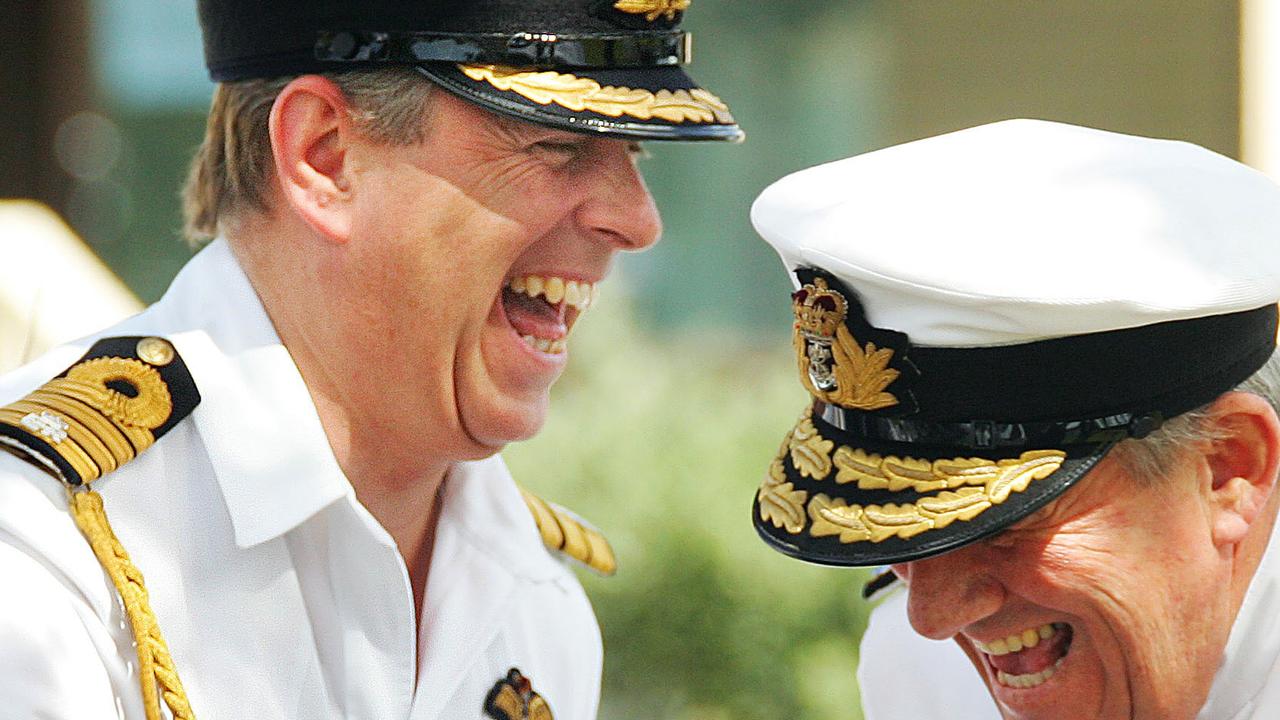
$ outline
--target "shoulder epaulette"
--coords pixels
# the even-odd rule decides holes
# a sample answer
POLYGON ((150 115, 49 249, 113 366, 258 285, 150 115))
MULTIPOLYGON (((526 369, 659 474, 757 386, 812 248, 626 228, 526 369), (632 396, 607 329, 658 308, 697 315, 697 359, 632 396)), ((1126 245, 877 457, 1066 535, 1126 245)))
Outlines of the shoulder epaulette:
POLYGON ((522 495, 533 517, 544 543, 550 550, 558 552, 605 576, 611 576, 616 572, 617 566, 615 555, 608 542, 600 532, 566 509, 555 504, 548 502, 521 488, 522 495))
POLYGON ((130 462, 191 413, 201 400, 193 380, 172 344, 158 337, 119 337, 100 340, 74 365, 24 398, 0 408, 0 447, 61 480, 66 488, 70 513, 120 596, 134 637, 143 703, 148 720, 160 719, 162 701, 176 720, 194 720, 194 716, 157 621, 151 609, 142 576, 110 526, 101 496, 91 486, 92 482, 130 462))
POLYGON ((99 340, 78 362, 52 380, 20 400, 0 408, 0 449, 8 450, 73 487, 92 482, 133 460, 194 410, 201 399, 185 364, 168 341, 155 337, 118 337, 99 340))

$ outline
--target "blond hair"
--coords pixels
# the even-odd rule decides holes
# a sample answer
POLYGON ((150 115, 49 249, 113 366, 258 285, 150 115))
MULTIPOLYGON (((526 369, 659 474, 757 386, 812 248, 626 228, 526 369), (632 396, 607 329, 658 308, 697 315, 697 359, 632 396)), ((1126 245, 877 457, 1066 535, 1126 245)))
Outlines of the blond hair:
MULTIPOLYGON (((212 101, 204 139, 194 158, 183 190, 184 234, 193 245, 216 236, 227 222, 246 210, 267 211, 274 164, 268 124, 271 109, 278 94, 292 80, 293 76, 218 84, 212 101)), ((432 83, 412 68, 397 67, 323 74, 340 88, 351 106, 352 116, 361 132, 374 141, 394 145, 414 145, 422 140, 432 83)))

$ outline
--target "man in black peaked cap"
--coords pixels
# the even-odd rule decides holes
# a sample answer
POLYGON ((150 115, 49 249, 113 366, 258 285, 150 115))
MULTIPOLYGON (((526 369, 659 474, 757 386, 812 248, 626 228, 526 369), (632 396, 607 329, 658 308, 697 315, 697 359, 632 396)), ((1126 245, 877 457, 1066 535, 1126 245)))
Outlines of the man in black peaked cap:
POLYGON ((593 303, 615 253, 651 246, 661 231, 657 212, 632 159, 639 140, 740 140, 742 135, 725 105, 684 73, 690 38, 678 28, 690 0, 407 2, 201 0, 207 66, 217 85, 208 126, 185 192, 188 233, 209 240, 157 305, 107 332, 61 348, 0 382, 0 474, 0 570, 7 588, 0 601, 0 714, 13 717, 160 718, 165 704, 174 717, 588 719, 596 715, 601 661, 600 634, 585 596, 559 554, 611 573, 614 560, 603 537, 558 508, 516 487, 495 452, 538 431, 576 319, 593 303))

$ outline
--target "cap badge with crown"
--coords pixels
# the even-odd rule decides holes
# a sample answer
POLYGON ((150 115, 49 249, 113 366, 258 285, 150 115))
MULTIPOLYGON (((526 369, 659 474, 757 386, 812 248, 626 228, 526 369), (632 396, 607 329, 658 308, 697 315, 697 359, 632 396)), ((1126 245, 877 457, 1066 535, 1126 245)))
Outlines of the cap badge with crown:
POLYGON ((794 328, 794 345, 803 385, 817 399, 852 409, 875 410, 897 405, 899 400, 885 389, 902 374, 889 366, 895 352, 889 348, 879 348, 871 341, 863 347, 850 331, 845 322, 849 304, 844 295, 830 288, 826 278, 817 277, 793 294, 794 328))

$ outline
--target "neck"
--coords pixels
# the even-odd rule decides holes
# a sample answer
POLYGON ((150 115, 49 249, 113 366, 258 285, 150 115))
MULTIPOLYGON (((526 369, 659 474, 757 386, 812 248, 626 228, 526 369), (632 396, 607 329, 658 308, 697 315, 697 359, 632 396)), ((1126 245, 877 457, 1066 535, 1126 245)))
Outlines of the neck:
POLYGON ((1280 506, 1280 491, 1273 491, 1250 528, 1249 532, 1237 551, 1231 586, 1234 611, 1238 612, 1261 562, 1271 542, 1280 506))
POLYGON ((305 368, 307 362, 295 355, 299 369, 311 392, 320 419, 339 465, 351 483, 359 500, 390 535, 402 555, 408 573, 415 606, 415 618, 420 620, 443 495, 443 486, 450 463, 424 454, 420 438, 407 437, 395 427, 395 418, 379 418, 376 407, 363 413, 326 394, 320 382, 312 383, 305 368), (361 418, 378 418, 366 421, 361 418))
MULTIPOLYGON (((1241 712, 1271 680, 1275 667, 1280 667, 1280 639, 1275 636, 1271 598, 1280 587, 1280 569, 1277 558, 1267 554, 1280 504, 1280 493, 1273 492, 1246 540, 1241 545, 1229 586, 1232 616, 1232 625, 1220 667, 1216 671, 1207 701, 1197 716, 1197 720, 1226 720, 1242 717, 1241 712)), ((1280 549, 1272 547, 1272 554, 1280 549)))
POLYGON ((440 507, 440 491, 452 460, 430 451, 444 445, 433 441, 434 428, 410 397, 378 383, 381 350, 374 326, 345 304, 331 261, 311 243, 265 220, 261 227, 247 228, 228 240, 307 387, 335 458, 354 489, 359 500, 389 533, 406 561, 417 606, 421 606, 440 507))

